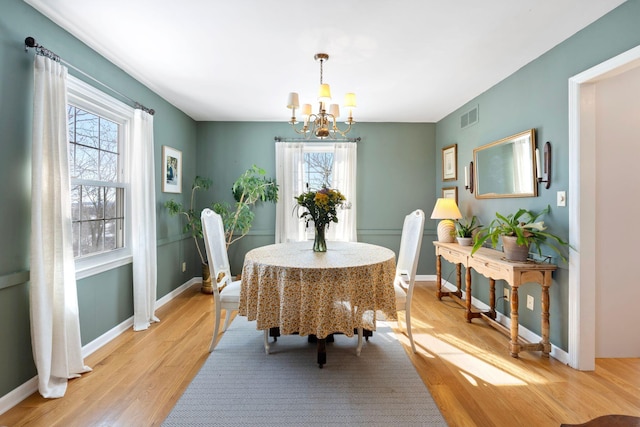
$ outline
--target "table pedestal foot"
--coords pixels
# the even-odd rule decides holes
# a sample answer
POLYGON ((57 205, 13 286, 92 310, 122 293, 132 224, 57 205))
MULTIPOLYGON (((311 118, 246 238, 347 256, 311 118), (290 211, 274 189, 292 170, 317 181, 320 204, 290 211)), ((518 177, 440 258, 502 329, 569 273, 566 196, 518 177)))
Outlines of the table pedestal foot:
POLYGON ((319 365, 320 368, 323 368, 323 366, 326 362, 326 339, 317 339, 317 361, 319 365))

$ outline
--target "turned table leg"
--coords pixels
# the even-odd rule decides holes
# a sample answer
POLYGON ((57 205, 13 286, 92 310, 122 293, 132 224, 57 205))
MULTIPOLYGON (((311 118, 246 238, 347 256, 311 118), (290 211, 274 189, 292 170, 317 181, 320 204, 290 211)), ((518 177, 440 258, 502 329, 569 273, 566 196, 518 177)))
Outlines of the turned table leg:
POLYGON ((497 318, 496 317, 495 304, 496 299, 495 290, 495 280, 493 279, 489 279, 490 289, 490 293, 489 297, 490 303, 490 307, 489 316, 493 319, 497 318))
POLYGON ((466 293, 465 297, 466 307, 466 319, 469 324, 474 316, 473 316, 471 308, 472 304, 471 281, 471 268, 466 268, 465 277, 465 285, 466 293))
POLYGON ((437 286, 436 295, 439 301, 441 299, 443 295, 443 294, 441 290, 441 257, 440 255, 436 255, 436 288, 437 286))
POLYGON ((542 286, 541 307, 541 316, 542 352, 542 356, 548 358, 550 353, 551 347, 549 339, 549 328, 550 330, 549 314, 550 303, 549 296, 549 286, 542 286))
POLYGON ((510 331, 511 335, 510 344, 510 348, 511 356, 517 358, 520 351, 520 345, 518 342, 518 306, 519 302, 518 295, 518 287, 511 287, 511 327, 510 331))

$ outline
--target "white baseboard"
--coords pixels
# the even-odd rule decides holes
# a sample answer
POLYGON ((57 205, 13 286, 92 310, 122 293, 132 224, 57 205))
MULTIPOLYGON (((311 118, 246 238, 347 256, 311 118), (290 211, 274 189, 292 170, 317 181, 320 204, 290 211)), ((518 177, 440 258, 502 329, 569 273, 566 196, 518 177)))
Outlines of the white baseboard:
MULTIPOLYGON (((34 393, 38 391, 38 377, 36 376, 0 398, 0 414, 4 413, 34 393)), ((91 342, 82 347, 82 354, 83 358, 91 354, 133 326, 133 316, 113 328, 91 342)), ((201 282, 201 278, 195 277, 174 290, 163 297, 156 302, 156 310, 195 284, 201 282)))

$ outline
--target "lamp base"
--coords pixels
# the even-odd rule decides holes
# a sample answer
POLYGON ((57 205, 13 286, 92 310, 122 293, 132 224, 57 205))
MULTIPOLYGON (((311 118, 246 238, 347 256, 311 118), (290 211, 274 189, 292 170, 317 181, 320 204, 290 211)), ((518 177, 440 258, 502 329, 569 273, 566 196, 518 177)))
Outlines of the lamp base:
POLYGON ((442 243, 453 243, 455 240, 455 225, 453 221, 454 220, 447 219, 441 220, 438 224, 437 229, 438 241, 442 243))

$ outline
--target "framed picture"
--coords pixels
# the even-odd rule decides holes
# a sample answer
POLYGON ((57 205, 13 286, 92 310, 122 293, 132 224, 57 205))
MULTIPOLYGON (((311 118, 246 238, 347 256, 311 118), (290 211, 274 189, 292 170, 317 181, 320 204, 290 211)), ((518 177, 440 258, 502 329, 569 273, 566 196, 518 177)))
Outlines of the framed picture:
POLYGON ((161 167, 162 179, 162 191, 170 193, 182 193, 182 166, 181 151, 180 151, 168 146, 162 146, 162 163, 161 167))
POLYGON ((457 144, 454 144, 443 148, 442 151, 443 181, 457 180, 457 144))
POLYGON ((442 188, 442 198, 447 198, 454 199, 457 205, 458 203, 458 194, 457 187, 449 187, 445 188, 442 188))

